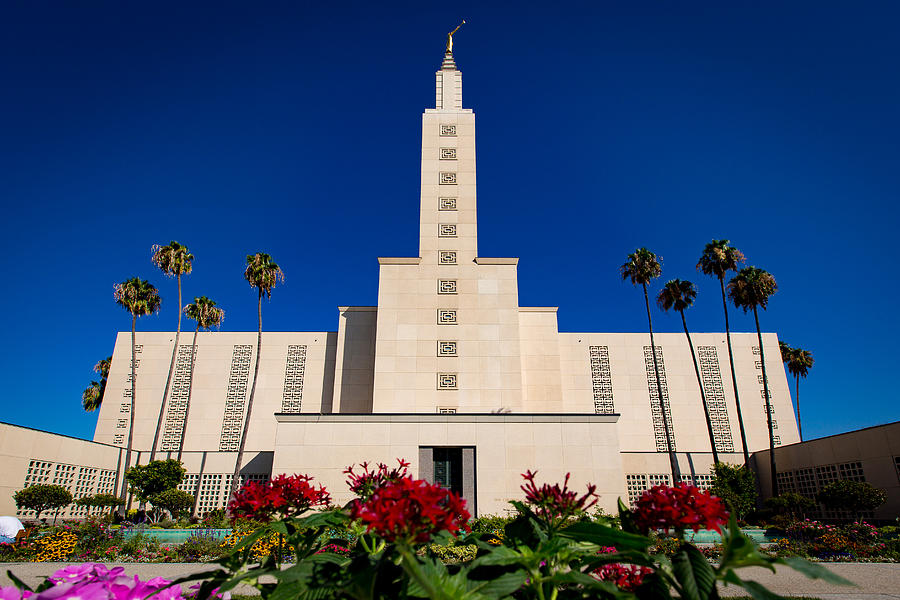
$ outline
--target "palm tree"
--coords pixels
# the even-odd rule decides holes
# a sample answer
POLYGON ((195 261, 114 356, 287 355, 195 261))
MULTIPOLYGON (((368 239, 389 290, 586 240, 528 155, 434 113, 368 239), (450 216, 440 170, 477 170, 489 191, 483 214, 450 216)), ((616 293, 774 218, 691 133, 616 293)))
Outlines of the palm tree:
POLYGON ((212 327, 219 328, 224 318, 224 310, 217 307, 215 302, 204 296, 195 298, 194 302, 184 307, 183 312, 188 318, 196 321, 196 325, 192 345, 189 381, 188 396, 178 451, 177 460, 181 461, 190 407, 194 369, 196 359, 198 331, 202 328, 208 331, 212 327))
POLYGON ((173 240, 167 246, 154 245, 152 249, 153 254, 152 261, 168 276, 176 276, 178 295, 178 315, 176 333, 172 355, 158 415, 158 419, 151 449, 150 461, 154 461, 168 395, 171 384, 178 348, 181 325, 181 314, 182 290, 181 279, 183 274, 189 274, 192 269, 193 256, 189 251, 187 247, 173 240))
POLYGON ((767 377, 764 349, 758 317, 758 308, 766 309, 769 297, 777 292, 777 284, 775 278, 765 270, 750 266, 744 268, 728 282, 728 293, 735 306, 742 309, 745 313, 752 309, 754 315, 758 338, 767 421, 769 433, 770 461, 772 496, 778 496, 777 476, 774 449, 774 433, 772 425, 772 409, 767 377))
POLYGON ((802 442, 802 430, 800 413, 799 394, 799 388, 800 376, 807 377, 809 368, 813 367, 814 359, 811 352, 798 348, 792 348, 783 342, 779 342, 782 358, 790 373, 795 376, 796 384, 796 391, 795 395, 797 416, 798 433, 802 442))
MULTIPOLYGON (((135 331, 137 317, 153 314, 158 311, 161 303, 161 299, 157 289, 147 281, 135 277, 115 285, 114 290, 114 298, 116 302, 130 312, 132 316, 131 337, 132 344, 131 361, 131 393, 130 424, 123 472, 127 470, 130 462, 133 440, 136 399, 136 375, 135 371, 136 353, 135 331)), ((122 477, 120 515, 124 516, 125 512, 127 481, 122 477)))
POLYGON ((686 322, 684 310, 692 306, 697 294, 696 288, 692 282, 678 279, 674 279, 667 282, 657 296, 657 304, 664 312, 673 309, 680 313, 685 333, 691 353, 699 388, 713 456, 714 465, 719 463, 718 455, 710 416, 702 380, 695 352, 686 322))
MULTIPOLYGON (((204 296, 194 298, 195 302, 184 307, 184 313, 188 318, 197 321, 193 339, 189 380, 188 396, 178 451, 177 460, 181 461, 188 422, 197 349, 197 337, 199 330, 203 328, 208 331, 212 327, 219 327, 224 319, 224 310, 217 307, 215 302, 204 296)), ((202 473, 198 475, 195 488, 194 501, 191 514, 196 515, 202 480, 202 473)))
POLYGON ((619 268, 623 281, 630 279, 633 285, 642 284, 648 320, 650 335, 650 343, 657 388, 659 404, 666 441, 672 475, 672 484, 677 484, 679 471, 672 441, 672 436, 669 430, 667 415, 662 390, 654 338, 647 285, 653 279, 660 276, 661 272, 660 260, 654 253, 645 248, 640 248, 627 256, 627 261, 619 268))
POLYGON ((258 375, 260 360, 262 336, 262 300, 264 293, 269 300, 273 289, 279 280, 283 282, 284 274, 280 267, 274 262, 269 254, 263 253, 258 253, 247 256, 247 266, 244 273, 245 278, 251 286, 258 289, 258 337, 256 357, 253 380, 237 456, 229 497, 233 496, 239 486, 239 477, 250 421, 258 375))
POLYGON ((729 245, 731 241, 713 239, 705 248, 697 264, 697 269, 708 275, 713 275, 719 279, 725 318, 726 339, 737 414, 745 465, 749 469, 749 454, 739 395, 731 341, 725 284, 724 279, 729 271, 737 272, 739 264, 745 261, 745 257, 741 251, 729 245))
POLYGON ((98 362, 92 369, 100 375, 100 382, 92 381, 90 386, 83 391, 82 398, 83 407, 85 411, 90 412, 94 411, 100 408, 107 383, 108 376, 112 357, 110 356, 98 362))

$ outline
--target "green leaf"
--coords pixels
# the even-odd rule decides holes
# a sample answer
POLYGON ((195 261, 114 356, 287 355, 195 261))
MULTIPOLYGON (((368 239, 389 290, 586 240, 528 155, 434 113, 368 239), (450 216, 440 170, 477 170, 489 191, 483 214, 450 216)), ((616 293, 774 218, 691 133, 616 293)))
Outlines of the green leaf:
POLYGON ((674 574, 681 587, 681 596, 686 600, 707 600, 715 587, 715 573, 704 556, 692 544, 683 544, 671 559, 674 574))
MULTIPOLYGON (((485 596, 495 598, 501 598, 509 595, 521 588, 527 579, 527 573, 523 570, 517 570, 493 578, 476 586, 470 588, 470 590, 485 596)), ((473 582, 470 579, 470 587, 473 582)))
POLYGON ((32 588, 27 585, 20 579, 13 574, 11 570, 7 570, 7 576, 19 590, 33 592, 32 588))
POLYGON ((613 546, 620 550, 645 550, 650 544, 650 540, 646 537, 629 533, 597 523, 584 521, 575 523, 559 531, 559 536, 576 540, 589 542, 601 546, 613 546))
POLYGON ((638 600, 671 600, 671 594, 669 586, 659 573, 655 572, 645 576, 642 584, 635 589, 635 594, 638 600))
POLYGON ((785 600, 783 597, 769 590, 764 586, 756 581, 748 580, 741 580, 740 585, 756 600, 785 600))
POLYGON ((841 585, 856 586, 856 584, 838 575, 821 565, 813 563, 798 557, 791 557, 778 559, 778 563, 783 564, 801 573, 807 577, 813 579, 821 579, 827 582, 841 585))
POLYGON ((625 505, 620 497, 618 500, 618 506, 621 528, 627 533, 636 534, 640 534, 640 532, 635 524, 633 512, 625 505))
POLYGON ((508 548, 501 546, 496 547, 492 547, 490 552, 476 559, 472 564, 472 568, 483 566, 497 566, 517 564, 522 560, 521 554, 508 548))

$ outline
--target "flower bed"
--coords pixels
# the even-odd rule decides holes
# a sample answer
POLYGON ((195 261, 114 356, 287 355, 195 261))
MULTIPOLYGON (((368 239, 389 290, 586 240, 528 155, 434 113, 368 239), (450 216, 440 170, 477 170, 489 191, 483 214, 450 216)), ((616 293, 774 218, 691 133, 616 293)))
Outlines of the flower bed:
MULTIPOLYGON (((219 570, 174 581, 164 592, 136 579, 131 592, 113 593, 121 578, 90 563, 72 571, 78 582, 50 580, 35 592, 43 599, 60 598, 136 600, 154 592, 168 600, 182 594, 181 584, 201 579, 195 595, 201 600, 244 583, 256 586, 265 598, 414 598, 471 599, 630 598, 669 600, 674 595, 693 600, 713 600, 718 581, 741 586, 756 597, 766 594, 757 584, 741 579, 736 570, 746 566, 789 566, 811 576, 842 584, 842 579, 800 558, 765 556, 743 533, 718 499, 689 485, 657 486, 645 493, 632 511, 621 504, 616 528, 587 514, 598 498, 592 485, 582 494, 568 488, 568 478, 561 484, 538 483, 536 473, 525 473, 524 500, 511 502, 516 512, 509 520, 484 520, 473 532, 464 500, 451 491, 411 476, 402 460, 397 468, 363 465, 361 470, 347 469, 348 484, 358 497, 344 507, 331 506, 328 492, 305 475, 283 476, 264 483, 251 482, 237 493, 229 509, 235 517, 255 520, 236 523, 234 532, 224 541, 191 537, 184 545, 201 560, 217 560, 219 570), (686 530, 712 529, 722 533, 723 541, 717 566, 684 537, 686 530), (665 552, 656 551, 651 535, 665 542, 665 552), (58 585, 81 585, 73 592, 58 585)), ((23 587, 15 591, 4 590, 3 600, 26 598, 31 592, 23 587)), ((60 553, 73 552, 61 535, 58 545, 60 553)), ((98 534, 95 551, 100 551, 106 536, 98 534)), ((103 551, 126 551, 109 543, 103 551)), ((168 556, 175 548, 155 550, 168 556)))

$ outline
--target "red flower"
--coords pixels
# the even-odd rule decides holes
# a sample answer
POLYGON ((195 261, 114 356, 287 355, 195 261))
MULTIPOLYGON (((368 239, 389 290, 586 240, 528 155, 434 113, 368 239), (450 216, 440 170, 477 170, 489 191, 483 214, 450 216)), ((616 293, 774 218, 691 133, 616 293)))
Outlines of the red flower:
POLYGON ((707 491, 702 491, 694 486, 679 482, 674 488, 664 485, 655 486, 645 492, 635 504, 634 512, 635 522, 639 529, 645 532, 654 529, 682 531, 688 529, 693 529, 695 533, 701 529, 712 529, 722 533, 721 526, 728 523, 729 514, 721 500, 713 496, 707 491))
POLYGON ((470 517, 470 513, 465 509, 465 502, 456 494, 438 485, 421 480, 415 480, 408 476, 404 476, 375 488, 366 500, 357 501, 351 504, 351 516, 367 524, 367 533, 373 531, 388 541, 427 542, 432 535, 445 530, 455 535, 463 527, 470 517))
POLYGON ((330 495, 321 484, 317 489, 311 484, 312 478, 306 475, 297 474, 289 476, 283 474, 266 482, 249 481, 235 495, 228 506, 233 518, 245 517, 269 522, 274 518, 284 518, 298 515, 315 506, 328 506, 330 502, 330 495))
MULTIPOLYGON (((634 591, 643 581, 644 577, 654 572, 652 568, 646 567, 631 564, 611 563, 600 567, 594 570, 592 575, 601 581, 608 581, 613 582, 616 586, 625 591, 634 591)), ((617 551, 615 547, 606 547, 601 549, 600 553, 614 553, 617 551)))
POLYGON ((409 477, 408 470, 409 462, 397 458, 399 466, 389 470, 385 464, 379 462, 375 470, 369 471, 368 462, 361 463, 362 473, 358 474, 354 473, 354 465, 347 467, 343 472, 348 475, 347 483, 351 491, 364 501, 371 497, 375 490, 391 482, 395 482, 404 477, 409 477))
POLYGON ((525 493, 527 502, 533 506, 537 514, 550 522, 557 520, 565 520, 572 516, 582 513, 596 504, 599 498, 595 492, 596 486, 592 484, 588 484, 586 493, 579 498, 577 492, 566 488, 571 474, 567 473, 562 488, 557 484, 551 486, 545 483, 539 489, 534 482, 536 473, 529 470, 521 476, 528 482, 520 487, 525 493))

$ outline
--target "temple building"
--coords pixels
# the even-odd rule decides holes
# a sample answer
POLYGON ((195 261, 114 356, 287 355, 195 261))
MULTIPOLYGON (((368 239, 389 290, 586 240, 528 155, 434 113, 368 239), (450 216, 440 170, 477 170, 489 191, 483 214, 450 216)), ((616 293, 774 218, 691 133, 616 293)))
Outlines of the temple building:
MULTIPOLYGON (((338 504, 350 499, 343 470, 352 463, 409 460, 412 475, 440 482, 461 492, 474 514, 498 514, 508 508, 507 500, 521 498, 522 472, 537 469, 539 481, 561 481, 570 471, 575 489, 594 482, 603 508, 614 511, 618 497, 631 501, 653 484, 671 482, 664 418, 671 428, 681 478, 703 487, 711 478, 712 455, 703 404, 687 340, 682 333, 659 333, 653 350, 647 333, 571 333, 558 331, 557 307, 519 305, 516 258, 481 256, 477 244, 475 113, 463 104, 462 75, 449 51, 435 75, 435 105, 422 114, 419 249, 412 257, 380 257, 377 306, 341 306, 335 332, 263 332, 261 363, 242 470, 245 480, 285 473, 306 473, 327 486, 338 504), (659 406, 652 351, 658 358, 665 415, 659 406)), ((156 457, 176 457, 183 439, 183 461, 188 474, 182 488, 198 495, 199 514, 225 506, 244 423, 257 349, 255 332, 201 332, 193 349, 190 335, 182 335, 156 457)), ((60 483, 79 496, 116 490, 123 470, 131 407, 131 333, 122 331, 117 337, 108 382, 92 442, 3 424, 0 446, 0 513, 13 513, 11 493, 30 483, 60 483)), ((692 334, 720 460, 742 464, 741 439, 725 333, 692 334)), ((144 463, 149 459, 174 342, 174 332, 137 332, 134 460, 144 463)), ((757 333, 733 333, 734 364, 748 446, 752 453, 770 446, 757 333)), ((763 334, 776 446, 800 441, 775 333, 763 334)), ((62 516, 83 516, 87 510, 71 507, 62 516)))

